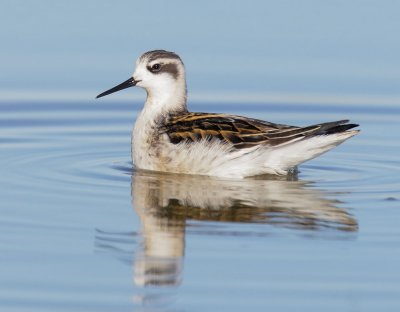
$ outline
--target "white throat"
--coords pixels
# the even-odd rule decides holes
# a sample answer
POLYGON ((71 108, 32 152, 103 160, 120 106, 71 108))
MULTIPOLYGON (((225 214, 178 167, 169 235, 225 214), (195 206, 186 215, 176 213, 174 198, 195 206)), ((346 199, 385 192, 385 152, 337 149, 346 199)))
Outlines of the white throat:
POLYGON ((161 83, 155 87, 150 88, 146 88, 147 96, 143 109, 140 115, 145 115, 153 119, 166 114, 177 112, 182 112, 187 111, 187 103, 186 105, 187 97, 186 84, 184 79, 177 80, 173 80, 173 78, 166 78, 165 83, 161 83))

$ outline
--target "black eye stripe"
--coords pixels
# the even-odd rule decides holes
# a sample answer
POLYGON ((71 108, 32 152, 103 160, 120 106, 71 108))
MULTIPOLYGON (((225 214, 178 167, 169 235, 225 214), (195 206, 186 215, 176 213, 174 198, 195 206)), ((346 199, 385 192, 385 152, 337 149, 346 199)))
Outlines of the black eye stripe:
POLYGON ((177 79, 179 75, 179 72, 178 65, 173 63, 156 63, 152 65, 148 65, 147 68, 151 73, 156 74, 163 73, 167 73, 171 75, 174 79, 177 79), (155 65, 160 65, 155 67, 157 68, 154 68, 155 65))

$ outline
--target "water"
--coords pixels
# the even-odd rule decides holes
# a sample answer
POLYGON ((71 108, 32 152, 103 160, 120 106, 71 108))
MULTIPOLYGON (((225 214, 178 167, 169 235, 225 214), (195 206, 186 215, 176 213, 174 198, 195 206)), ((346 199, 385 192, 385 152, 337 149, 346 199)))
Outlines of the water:
POLYGON ((14 1, 2 1, 0 13, 0 160, 0 311, 349 311, 400 311, 399 236, 400 180, 399 176, 400 54, 399 1, 256 1, 246 4, 241 1, 181 1, 140 1, 120 0, 117 5, 109 1, 14 1), (196 111, 230 112, 283 123, 304 125, 347 118, 361 124, 361 133, 331 152, 300 167, 300 172, 285 179, 262 178, 234 181, 133 171, 130 156, 130 134, 136 112, 143 100, 138 91, 124 92, 95 102, 94 96, 132 75, 135 58, 145 51, 160 48, 177 52, 185 62, 192 109, 196 111))
POLYGON ((192 103, 191 108, 196 111, 232 112, 278 122, 304 125, 347 117, 361 124, 362 133, 331 152, 300 167, 300 172, 287 178, 265 177, 240 181, 134 171, 130 159, 130 133, 139 102, 88 101, 3 101, 0 105, 0 145, 2 164, 0 183, 1 212, 0 223, 0 311, 203 311, 305 311, 398 311, 400 304, 400 272, 398 268, 400 257, 400 181, 399 108, 394 105, 379 106, 285 103, 275 104, 271 102, 232 105, 203 101, 192 103))

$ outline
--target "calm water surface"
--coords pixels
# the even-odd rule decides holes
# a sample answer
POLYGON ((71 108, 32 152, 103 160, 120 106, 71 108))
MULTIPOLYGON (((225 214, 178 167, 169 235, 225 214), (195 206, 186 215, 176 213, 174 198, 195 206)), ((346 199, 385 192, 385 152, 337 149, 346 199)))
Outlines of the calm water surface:
POLYGON ((277 104, 272 103, 232 105, 194 102, 190 107, 197 111, 230 112, 278 122, 302 125, 348 117, 361 124, 362 133, 329 153, 300 167, 299 173, 283 179, 264 177, 242 181, 134 171, 130 159, 130 133, 139 103, 96 101, 82 102, 0 102, 0 146, 2 165, 0 180, 1 211, 0 218, 0 311, 322 311, 398 311, 400 307, 400 152, 399 121, 400 107, 392 106, 277 104))

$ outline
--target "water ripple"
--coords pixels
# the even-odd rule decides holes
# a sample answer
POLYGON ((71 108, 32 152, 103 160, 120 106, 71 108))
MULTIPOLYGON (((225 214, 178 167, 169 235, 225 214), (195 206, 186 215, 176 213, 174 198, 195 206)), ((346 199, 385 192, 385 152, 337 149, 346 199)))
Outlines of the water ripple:
MULTIPOLYGON (((131 166, 129 153, 130 147, 130 132, 134 115, 129 105, 125 103, 118 103, 116 107, 103 105, 96 109, 91 105, 65 104, 59 103, 55 105, 43 103, 28 104, 24 103, 13 103, 12 105, 2 104, 0 108, 2 114, 0 143, 3 149, 10 152, 4 156, 15 169, 15 175, 23 174, 30 182, 47 183, 53 188, 67 184, 78 185, 107 185, 111 187, 117 182, 126 183, 130 178, 131 166), (28 152, 14 152, 23 148, 28 152)), ((385 197, 398 197, 399 186, 396 179, 400 166, 399 162, 394 156, 392 160, 389 155, 378 154, 374 155, 351 152, 334 151, 321 158, 301 166, 300 178, 315 180, 323 186, 339 192, 344 188, 348 191, 365 194, 370 197, 383 192, 385 197)), ((361 140, 356 143, 351 141, 355 149, 369 143, 361 140)), ((282 107, 275 111, 280 114, 282 107)), ((254 108, 261 109, 258 104, 254 108)))

